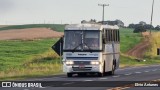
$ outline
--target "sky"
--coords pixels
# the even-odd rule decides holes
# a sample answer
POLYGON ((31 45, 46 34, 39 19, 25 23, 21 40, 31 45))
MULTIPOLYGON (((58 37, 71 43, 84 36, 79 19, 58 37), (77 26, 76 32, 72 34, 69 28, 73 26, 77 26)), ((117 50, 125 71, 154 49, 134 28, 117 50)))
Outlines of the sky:
MULTIPOLYGON (((105 20, 114 20, 118 19, 123 21, 125 24, 125 26, 132 23, 136 24, 140 22, 140 21, 144 21, 149 24, 150 24, 152 1, 153 0, 0 0, 0 25, 4 25, 25 24, 44 24, 42 23, 49 24, 72 24, 79 23, 83 20, 97 19, 95 20, 100 21, 102 20, 102 7, 98 6, 98 4, 108 4, 110 5, 105 7, 105 20)), ((159 19, 160 13, 160 0, 155 0, 154 11, 153 22, 153 26, 160 25, 160 17, 159 19)))

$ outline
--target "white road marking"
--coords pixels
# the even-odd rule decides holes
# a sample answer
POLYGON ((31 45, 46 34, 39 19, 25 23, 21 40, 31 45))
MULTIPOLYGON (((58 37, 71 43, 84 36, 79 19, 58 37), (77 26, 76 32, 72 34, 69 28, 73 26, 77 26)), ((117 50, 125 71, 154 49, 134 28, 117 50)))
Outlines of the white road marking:
POLYGON ((143 66, 146 67, 150 67, 148 66, 143 66))
POLYGON ((94 81, 92 80, 83 80, 86 81, 94 81))
POLYGON ((156 71, 156 69, 155 69, 151 71, 156 71))
POLYGON ((157 69, 152 70, 155 71, 157 71, 157 69))
MULTIPOLYGON (((131 67, 119 69, 117 70, 124 70, 137 68, 149 67, 160 66, 160 65, 150 65, 148 66, 143 66, 135 67, 131 67)), ((160 69, 159 68, 159 70, 160 70, 160 69)))
POLYGON ((115 76, 111 76, 114 77, 119 77, 119 75, 115 76))
MULTIPOLYGON (((126 68, 118 69, 119 70, 125 70, 130 69, 141 68, 141 67, 128 67, 130 68, 126 68)), ((141 66, 143 67, 145 66, 141 66)), ((148 65, 148 67, 149 67, 149 66, 148 65)))
POLYGON ((134 72, 138 74, 138 73, 142 73, 140 72, 134 72))
POLYGON ((128 74, 123 74, 126 75, 131 75, 133 73, 126 73, 128 74))
POLYGON ((128 68, 119 69, 117 70, 122 70, 133 69, 138 67, 131 67, 133 68, 128 68))
POLYGON ((69 83, 65 83, 61 85, 64 85, 73 84, 75 82, 71 82, 69 83))
POLYGON ((38 87, 41 88, 47 88, 45 87, 38 87))
POLYGON ((101 80, 106 79, 108 78, 100 78, 101 80))
POLYGON ((148 71, 143 71, 146 72, 150 72, 148 71))
POLYGON ((36 80, 41 81, 45 79, 34 79, 36 82, 36 80))
POLYGON ((28 89, 23 89, 26 90, 30 90, 28 89))

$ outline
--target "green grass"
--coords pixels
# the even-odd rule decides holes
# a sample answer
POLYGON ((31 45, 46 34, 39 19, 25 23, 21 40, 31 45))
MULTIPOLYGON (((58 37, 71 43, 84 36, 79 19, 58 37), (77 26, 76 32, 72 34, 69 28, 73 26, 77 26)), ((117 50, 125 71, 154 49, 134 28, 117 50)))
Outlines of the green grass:
POLYGON ((122 55, 121 54, 120 61, 120 67, 133 67, 145 65, 149 65, 156 64, 160 63, 160 60, 156 59, 157 60, 145 59, 147 61, 139 61, 141 62, 138 61, 134 58, 122 55))
POLYGON ((132 48, 143 40, 143 39, 140 33, 133 33, 133 29, 125 28, 120 28, 120 33, 121 45, 120 43, 121 47, 120 50, 121 50, 120 65, 120 67, 124 67, 137 66, 148 65, 152 64, 156 64, 160 63, 160 60, 159 59, 160 57, 153 58, 152 59, 147 57, 143 59, 147 61, 143 62, 144 61, 139 62, 135 59, 137 58, 135 58, 124 54, 129 50, 132 49, 132 48))
POLYGON ((132 48, 137 44, 141 42, 142 38, 140 34, 138 33, 133 33, 133 29, 124 28, 120 28, 120 36, 121 42, 120 40, 121 44, 120 42, 121 46, 121 48, 120 49, 122 53, 124 53, 131 49, 132 48))
POLYGON ((43 39, 41 40, 23 41, 17 40, 19 41, 0 41, 0 56, 0 79, 4 79, 10 77, 25 76, 34 76, 39 75, 41 76, 50 75, 61 72, 61 66, 59 58, 51 49, 51 46, 58 40, 56 39, 43 39))
POLYGON ((3 27, 0 28, 0 32, 2 30, 7 30, 16 29, 20 29, 33 28, 51 28, 53 30, 60 31, 58 32, 63 32, 64 30, 65 25, 61 24, 30 24, 26 25, 14 25, 3 27))

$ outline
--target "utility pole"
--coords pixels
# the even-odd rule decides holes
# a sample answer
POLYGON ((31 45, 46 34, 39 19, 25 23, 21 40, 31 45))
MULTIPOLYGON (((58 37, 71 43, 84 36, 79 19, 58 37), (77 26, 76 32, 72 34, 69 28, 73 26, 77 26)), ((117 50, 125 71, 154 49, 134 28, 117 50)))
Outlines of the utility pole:
POLYGON ((105 6, 109 6, 109 4, 98 4, 98 6, 102 6, 103 7, 102 18, 102 24, 104 24, 104 8, 105 6))
MULTIPOLYGON (((152 5, 151 18, 150 26, 151 25, 152 26, 153 15, 154 9, 154 0, 153 0, 152 5)), ((150 30, 150 36, 151 34, 151 28, 150 30)))

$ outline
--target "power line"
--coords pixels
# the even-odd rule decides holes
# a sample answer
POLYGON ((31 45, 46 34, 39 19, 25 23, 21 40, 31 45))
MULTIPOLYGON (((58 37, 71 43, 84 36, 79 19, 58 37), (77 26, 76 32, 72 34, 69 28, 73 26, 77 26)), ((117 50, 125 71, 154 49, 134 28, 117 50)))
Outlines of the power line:
POLYGON ((98 6, 102 6, 103 7, 102 18, 102 24, 104 24, 104 8, 105 6, 109 6, 109 4, 98 4, 98 6))
MULTIPOLYGON (((150 26, 151 25, 152 26, 153 17, 154 7, 154 0, 153 0, 152 5, 151 18, 150 26)), ((150 36, 151 34, 151 28, 150 30, 150 36)))

